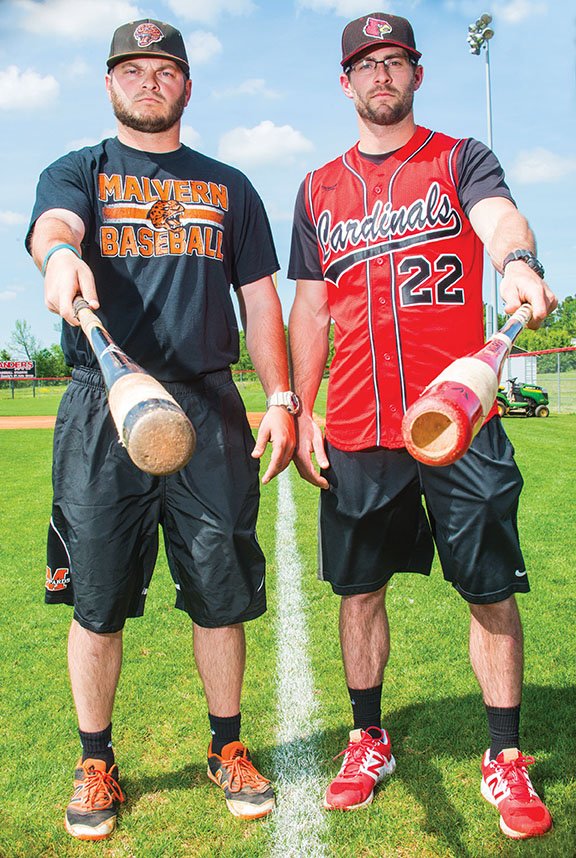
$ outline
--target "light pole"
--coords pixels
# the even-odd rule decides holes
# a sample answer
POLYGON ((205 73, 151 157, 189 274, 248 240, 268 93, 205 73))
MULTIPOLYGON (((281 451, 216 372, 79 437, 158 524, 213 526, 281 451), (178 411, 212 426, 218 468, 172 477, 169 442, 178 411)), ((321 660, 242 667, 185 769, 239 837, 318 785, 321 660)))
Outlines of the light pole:
MULTIPOLYGON (((487 140, 489 148, 493 148, 492 118, 491 85, 489 49, 489 41, 494 37, 494 30, 489 26, 492 22, 492 17, 488 14, 484 14, 474 23, 469 25, 467 39, 471 53, 478 56, 484 49, 486 60, 486 99, 487 121, 487 140)), ((498 295, 497 272, 491 265, 492 273, 491 304, 487 305, 486 320, 486 333, 489 337, 496 332, 498 324, 498 295)))

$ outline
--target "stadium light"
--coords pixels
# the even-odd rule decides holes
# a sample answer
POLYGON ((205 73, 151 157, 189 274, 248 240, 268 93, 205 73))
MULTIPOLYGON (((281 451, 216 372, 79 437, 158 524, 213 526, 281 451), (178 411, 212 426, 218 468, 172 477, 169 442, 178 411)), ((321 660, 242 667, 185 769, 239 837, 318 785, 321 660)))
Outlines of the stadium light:
MULTIPOLYGON (((489 42, 494 36, 494 30, 489 26, 492 22, 492 16, 485 13, 478 18, 475 23, 469 25, 467 39, 470 52, 474 55, 479 55, 484 49, 486 60, 486 99, 487 121, 487 140, 489 148, 493 149, 492 114, 491 83, 490 67, 489 42)), ((498 296, 497 271, 492 267, 491 305, 487 305, 486 322, 486 333, 489 337, 498 330, 498 296)))

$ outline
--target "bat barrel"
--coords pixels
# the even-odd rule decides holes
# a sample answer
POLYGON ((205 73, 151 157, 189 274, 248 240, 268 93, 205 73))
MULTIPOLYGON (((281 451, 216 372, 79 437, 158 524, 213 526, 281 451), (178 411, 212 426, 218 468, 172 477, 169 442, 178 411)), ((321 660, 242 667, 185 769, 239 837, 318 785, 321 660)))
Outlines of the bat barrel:
POLYGON ((415 458, 424 464, 435 466, 446 466, 459 459, 468 448, 474 436, 482 424, 484 413, 483 405, 479 397, 469 388, 459 383, 448 381, 444 381, 429 388, 425 397, 420 398, 409 408, 404 417, 402 425, 403 438, 407 450, 415 458))
POLYGON ((177 404, 165 399, 148 399, 135 405, 125 415, 122 428, 122 440, 134 464, 146 473, 158 476, 165 476, 176 472, 186 465, 193 455, 196 444, 196 435, 191 423, 177 404))
POLYGON ((191 422, 175 400, 161 384, 124 353, 111 337, 84 299, 77 297, 73 304, 75 313, 98 361, 107 392, 110 409, 120 440, 134 464, 143 471, 158 476, 165 476, 176 472, 186 465, 194 453, 196 442, 196 434, 191 422))

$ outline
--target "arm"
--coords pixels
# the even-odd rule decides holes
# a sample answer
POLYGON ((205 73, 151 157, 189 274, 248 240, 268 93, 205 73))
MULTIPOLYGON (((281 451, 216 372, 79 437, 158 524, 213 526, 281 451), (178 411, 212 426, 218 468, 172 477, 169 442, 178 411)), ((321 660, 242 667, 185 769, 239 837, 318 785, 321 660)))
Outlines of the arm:
POLYGON ((328 338, 330 322, 326 285, 324 281, 302 280, 298 279, 295 300, 290 314, 289 329, 290 352, 295 392, 300 396, 302 409, 297 419, 298 440, 294 460, 301 477, 314 485, 324 489, 328 488, 328 481, 316 471, 312 462, 312 452, 321 468, 327 468, 329 463, 326 456, 322 433, 313 418, 313 408, 328 356, 328 338))
MULTIPOLYGON (((280 302, 272 280, 270 276, 245 285, 237 290, 241 318, 246 338, 247 348, 267 397, 273 393, 289 390, 286 342, 280 302)), ((295 429, 293 416, 282 406, 270 406, 260 424, 255 447, 252 456, 258 459, 262 456, 268 442, 272 443, 273 451, 269 466, 261 481, 264 485, 289 465, 295 445, 295 429)))
MULTIPOLYGON (((483 243, 496 269, 502 273, 502 262, 509 253, 518 249, 526 249, 535 252, 535 238, 525 217, 519 212, 511 201, 502 197, 494 197, 479 201, 470 209, 469 218, 474 230, 483 243)), ((507 264, 501 281, 500 292, 505 304, 505 312, 509 314, 515 311, 522 303, 530 303, 533 314, 529 327, 538 328, 546 317, 556 308, 558 302, 555 296, 544 281, 522 261, 514 261, 507 264)))
MULTIPOLYGON (((93 275, 88 265, 71 250, 63 248, 55 252, 50 258, 46 268, 44 285, 45 303, 49 310, 59 315, 73 326, 79 324, 73 313, 72 302, 76 295, 81 294, 94 310, 99 307, 93 275)), ((85 230, 82 219, 74 212, 59 208, 50 210, 40 215, 34 226, 31 239, 31 252, 35 263, 41 271, 45 256, 51 248, 60 243, 72 245, 79 253, 85 230)))

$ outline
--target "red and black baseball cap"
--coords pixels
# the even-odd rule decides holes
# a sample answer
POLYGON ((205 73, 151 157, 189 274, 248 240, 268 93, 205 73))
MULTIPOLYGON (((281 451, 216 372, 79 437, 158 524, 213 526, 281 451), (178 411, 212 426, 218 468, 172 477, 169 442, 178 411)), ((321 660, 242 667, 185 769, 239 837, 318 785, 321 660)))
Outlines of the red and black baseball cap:
POLYGON ((405 49, 414 60, 418 61, 422 55, 416 48, 414 34, 411 24, 405 18, 388 14, 384 12, 372 12, 349 23, 345 28, 342 35, 342 66, 346 68, 357 54, 371 47, 397 46, 405 49))
POLYGON ((122 25, 114 33, 107 63, 108 71, 117 64, 133 57, 164 57, 172 60, 178 64, 189 77, 189 65, 183 37, 180 32, 168 23, 147 18, 122 25))

